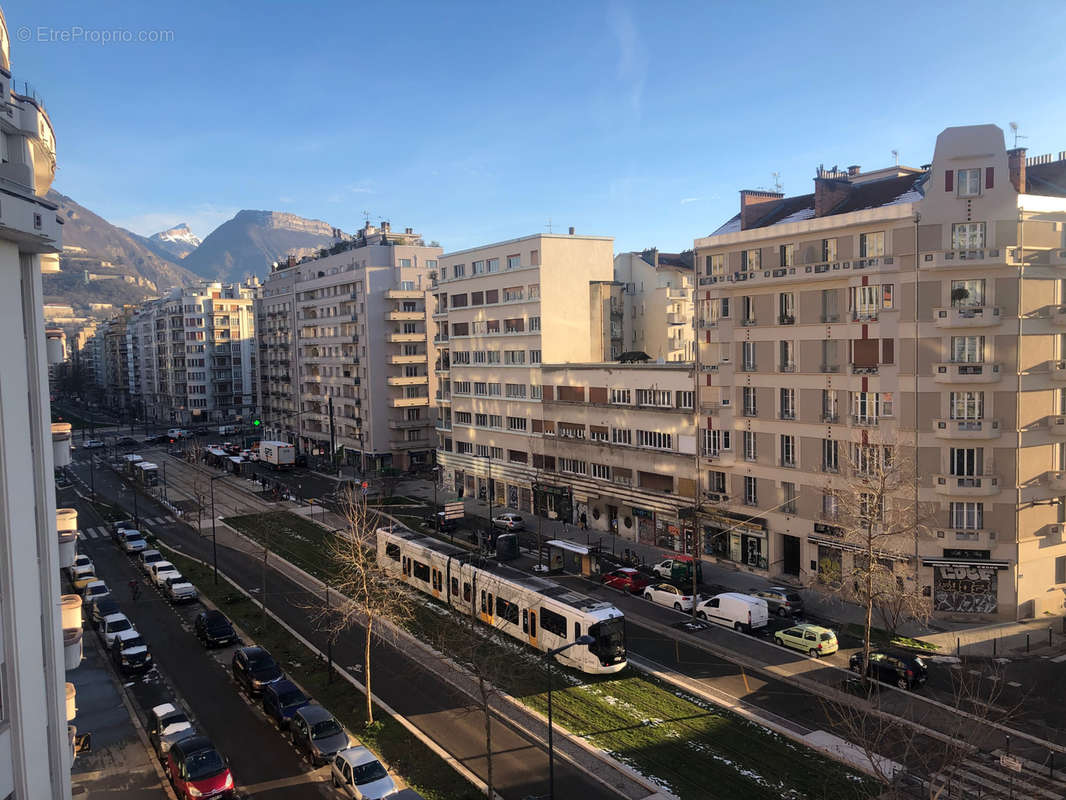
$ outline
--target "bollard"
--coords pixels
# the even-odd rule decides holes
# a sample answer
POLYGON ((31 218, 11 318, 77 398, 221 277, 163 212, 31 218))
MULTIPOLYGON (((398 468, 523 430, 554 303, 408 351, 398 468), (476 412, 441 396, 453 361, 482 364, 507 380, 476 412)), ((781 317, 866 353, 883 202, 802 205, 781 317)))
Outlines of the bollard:
POLYGON ((1029 653, 1030 651, 1030 635, 1028 632, 1026 635, 1026 652, 1029 653))
POLYGON ((1048 631, 1048 646, 1051 647, 1053 643, 1052 639, 1052 635, 1053 631, 1051 626, 1049 626, 1048 631))
POLYGON ((956 656, 959 657, 961 656, 961 644, 960 639, 958 636, 956 642, 957 643, 956 650, 956 656))
POLYGON ((994 637, 993 642, 993 657, 996 657, 997 653, 997 649, 998 637, 994 637))
POLYGON ((1055 755, 1054 751, 1051 751, 1050 755, 1049 774, 1050 779, 1054 779, 1054 773, 1055 769, 1054 760, 1055 755))

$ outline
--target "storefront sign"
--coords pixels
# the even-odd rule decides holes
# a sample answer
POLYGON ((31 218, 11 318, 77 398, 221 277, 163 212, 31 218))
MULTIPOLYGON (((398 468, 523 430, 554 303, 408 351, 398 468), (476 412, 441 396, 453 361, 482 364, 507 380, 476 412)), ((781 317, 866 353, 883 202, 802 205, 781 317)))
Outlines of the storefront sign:
POLYGON ((943 557, 946 559, 969 560, 990 560, 991 554, 989 550, 946 548, 943 551, 943 557))

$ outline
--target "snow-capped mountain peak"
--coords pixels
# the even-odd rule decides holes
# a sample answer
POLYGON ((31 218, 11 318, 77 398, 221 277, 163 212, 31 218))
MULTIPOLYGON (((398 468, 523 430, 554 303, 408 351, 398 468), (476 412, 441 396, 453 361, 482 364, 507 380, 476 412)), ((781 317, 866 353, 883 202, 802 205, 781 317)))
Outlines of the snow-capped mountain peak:
POLYGON ((201 241, 190 229, 186 223, 181 223, 169 229, 152 235, 149 239, 167 252, 178 258, 183 258, 198 247, 201 241))

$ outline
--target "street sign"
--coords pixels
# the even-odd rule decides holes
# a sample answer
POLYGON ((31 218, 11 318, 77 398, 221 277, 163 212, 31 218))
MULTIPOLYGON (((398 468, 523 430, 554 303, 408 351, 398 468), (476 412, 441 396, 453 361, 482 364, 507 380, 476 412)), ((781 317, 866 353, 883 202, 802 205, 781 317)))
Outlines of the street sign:
POLYGON ((465 514, 465 507, 463 502, 453 502, 444 504, 444 519, 448 520, 453 519, 461 519, 465 514))
POLYGON ((1000 755, 1000 762, 1001 766, 1016 773, 1022 773, 1022 763, 1019 758, 1005 754, 1000 755))

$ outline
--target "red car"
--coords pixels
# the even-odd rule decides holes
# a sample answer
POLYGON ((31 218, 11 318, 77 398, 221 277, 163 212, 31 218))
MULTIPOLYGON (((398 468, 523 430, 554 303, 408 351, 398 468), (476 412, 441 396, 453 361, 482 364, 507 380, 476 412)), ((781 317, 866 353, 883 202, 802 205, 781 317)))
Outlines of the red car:
POLYGON ((601 582, 612 587, 634 593, 640 592, 651 582, 652 578, 632 568, 624 567, 601 575, 601 582))
POLYGON ((227 763, 205 736, 194 736, 172 744, 167 754, 166 769, 179 800, 195 800, 199 798, 234 798, 234 780, 227 763))

